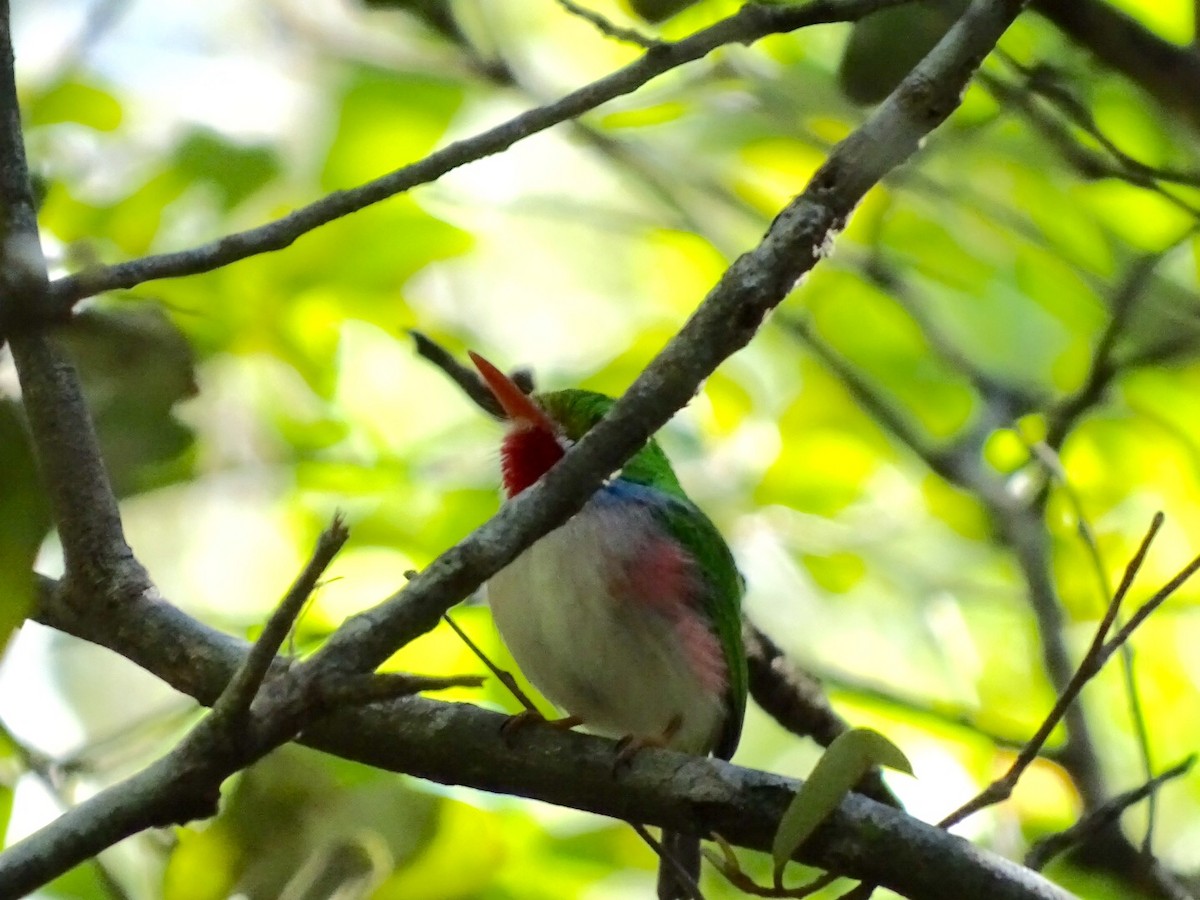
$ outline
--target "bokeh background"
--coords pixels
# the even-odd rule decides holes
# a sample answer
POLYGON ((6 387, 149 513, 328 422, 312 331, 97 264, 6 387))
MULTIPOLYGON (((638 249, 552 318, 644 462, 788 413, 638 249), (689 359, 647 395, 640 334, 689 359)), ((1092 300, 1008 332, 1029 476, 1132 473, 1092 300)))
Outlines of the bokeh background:
MULTIPOLYGON (((1042 648, 1052 644, 1078 660, 1121 572, 1157 509, 1168 518, 1131 599, 1143 599, 1200 549, 1200 296, 1197 292, 1198 121, 1159 104, 1032 12, 1013 26, 956 113, 915 158, 871 192, 821 264, 661 434, 685 486, 727 535, 748 581, 747 615, 824 683, 846 719, 884 731, 912 759, 917 777, 890 779, 912 814, 935 822, 1004 770, 1055 699, 1042 648)), ((414 350, 406 330, 418 329, 458 354, 472 347, 505 367, 530 367, 539 385, 621 392, 843 138, 944 25, 957 3, 931 2, 911 18, 818 27, 716 52, 586 116, 305 236, 292 247, 205 275, 151 283, 92 302, 64 335, 80 361, 134 548, 166 596, 194 617, 252 637, 336 508, 346 511, 353 537, 298 627, 295 650, 313 647, 347 616, 378 601, 497 510, 498 428, 414 350)), ((265 222, 330 191, 354 186, 608 73, 640 55, 549 0, 169 2, 44 0, 14 4, 15 40, 30 163, 40 179, 42 236, 55 272, 186 247, 265 222)), ((656 860, 626 825, 529 802, 427 784, 288 746, 229 783, 216 820, 129 840, 38 895, 79 898, 621 898, 649 892, 656 860)), ((28 623, 10 637, 0 672, 1 767, 8 842, 161 752, 198 716, 194 705, 114 655, 28 623)), ((1084 693, 1092 757, 1083 775, 1054 758, 1061 733, 1008 801, 959 827, 970 839, 1018 859, 1039 836, 1071 825, 1087 803, 1084 775, 1118 793, 1195 751, 1200 728, 1197 588, 1186 587, 1137 633, 1129 669, 1114 662, 1084 693)), ((61 565, 19 423, 12 361, 0 351, 0 592, 8 591, 5 625, 19 621, 31 562, 50 575, 61 565)), ((1154 809, 1153 849, 1168 867, 1186 872, 1200 853, 1200 777, 1169 782, 1154 809)), ((737 763, 803 777, 820 751, 751 709, 737 763)), ((454 634, 440 628, 400 652, 388 666, 431 675, 483 671, 454 634)), ((1194 40, 1193 4, 1182 0, 1112 2, 1159 39, 1186 46, 1194 40)), ((589 8, 660 38, 682 37, 736 10, 737 3, 707 0, 654 27, 609 0, 589 8)), ((1138 897, 1127 881, 1085 865, 1059 862, 1049 872, 1085 897, 1138 897)), ((453 617, 502 665, 507 659, 477 599, 453 617)), ((449 697, 516 711, 516 704, 493 682, 449 697)), ((1152 820, 1143 803, 1122 818, 1129 839, 1140 845, 1152 820)), ((710 874, 707 897, 738 895, 710 874)))

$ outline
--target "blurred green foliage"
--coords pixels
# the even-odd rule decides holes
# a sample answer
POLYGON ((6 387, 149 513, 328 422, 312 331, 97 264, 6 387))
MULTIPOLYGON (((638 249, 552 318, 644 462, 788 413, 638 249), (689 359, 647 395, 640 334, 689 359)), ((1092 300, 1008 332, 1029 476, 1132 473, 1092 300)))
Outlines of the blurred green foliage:
MULTIPOLYGON (((750 585, 746 611, 800 662, 823 675, 846 718, 889 735, 912 761, 918 780, 895 785, 914 814, 936 820, 997 774, 1053 702, 1023 575, 986 499, 932 471, 861 396, 863 387, 934 452, 953 451, 1017 498, 1047 493, 1041 527, 1072 653, 1084 647, 1104 604, 1070 497, 1030 454, 1068 398, 1087 385, 1103 335, 1115 318, 1112 386, 1085 403, 1066 431, 1059 462, 1115 582, 1156 508, 1169 518, 1133 599, 1167 579, 1200 545, 1200 306, 1195 177, 1100 177, 1078 168, 1047 122, 1092 154, 1108 152, 1073 110, 1087 109, 1097 132, 1147 167, 1199 172, 1194 132, 1032 14, 1018 21, 984 71, 1030 106, 978 82, 920 155, 871 192, 825 259, 746 349, 727 362, 662 436, 687 488, 730 537, 750 585), (1156 262, 1135 292, 1121 288, 1149 256, 1156 262)), ((312 646, 348 615, 382 598, 496 510, 496 427, 414 351, 402 331, 415 326, 457 353, 474 346, 505 366, 531 365, 543 387, 579 385, 618 394, 681 324, 723 270, 868 112, 851 100, 879 100, 944 25, 907 22, 911 9, 848 26, 828 26, 725 49, 565 126, 304 236, 291 247, 200 276, 150 283, 99 299, 62 334, 82 370, 135 547, 166 595, 192 614, 241 634, 252 634, 335 509, 347 510, 353 539, 301 623, 297 646, 312 646)), ((284 66, 289 82, 267 98, 220 78, 203 54, 180 54, 172 104, 111 59, 141 52, 137 30, 123 22, 22 88, 31 162, 47 189, 40 220, 54 265, 69 269, 187 247, 279 217, 327 192, 350 188, 628 62, 638 50, 606 39, 554 3, 364 3, 323 22, 287 4, 272 28, 245 28, 235 48, 262 75, 284 66), (207 90, 273 124, 237 125, 197 108, 207 90)), ((170 897, 302 897, 469 898, 614 897, 649 891, 655 860, 627 827, 541 806, 431 786, 288 747, 236 778, 215 821, 130 842, 46 888, 45 897, 170 897)), ((1187 587, 1138 636, 1135 672, 1153 759, 1159 768, 1192 751, 1200 727, 1197 590, 1187 587)), ((0 381, 0 636, 24 617, 49 520, 10 381, 0 381)), ((968 823, 962 833, 1010 854, 1076 817, 1080 799, 1064 769, 1049 761, 1034 766, 1010 802, 968 823)), ((1123 683, 1115 667, 1090 686, 1085 702, 1112 793, 1144 780, 1123 683)), ((1200 781, 1194 774, 1160 793, 1154 846, 1169 866, 1195 860, 1200 781)), ((680 37, 736 8, 736 3, 590 3, 615 22, 680 37)), ((85 698, 77 721, 21 730, 21 741, 84 750, 123 735, 125 695, 110 709, 85 698)), ((794 775, 806 774, 817 752, 753 711, 737 762, 794 775)), ((388 666, 433 675, 483 670, 445 625, 398 652, 388 666)), ((1190 3, 1119 3, 1156 34, 1191 40, 1190 3)), ((169 738, 130 741, 127 757, 70 770, 69 788, 110 782, 169 738)), ((1128 885, 1060 863, 1052 873, 1086 897, 1130 897, 1128 885)), ((512 668, 481 604, 454 610, 454 618, 499 664, 512 668)), ((494 681, 445 697, 515 711, 514 700, 494 681)), ((3 809, 31 760, 6 752, 3 809)), ((1147 828, 1141 806, 1124 823, 1136 842, 1147 828)), ((705 896, 737 896, 710 873, 705 896)), ((746 866, 765 880, 770 860, 747 854, 746 866)))

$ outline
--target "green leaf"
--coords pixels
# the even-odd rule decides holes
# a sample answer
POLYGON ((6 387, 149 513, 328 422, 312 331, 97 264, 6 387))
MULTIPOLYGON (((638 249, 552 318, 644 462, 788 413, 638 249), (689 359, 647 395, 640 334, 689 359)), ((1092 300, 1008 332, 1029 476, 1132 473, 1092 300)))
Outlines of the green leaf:
POLYGON ((50 526, 50 512, 19 410, 15 402, 0 397, 0 539, 0 650, 5 645, 13 630, 21 624, 33 602, 35 586, 33 565, 42 542, 50 526))
POLYGON ((278 156, 266 146, 249 146, 232 141, 217 133, 202 128, 191 131, 176 149, 176 164, 186 179, 211 183, 221 194, 225 210, 232 209, 277 176, 280 170, 278 156))
POLYGON ((808 779, 803 783, 782 817, 773 842, 772 853, 775 865, 775 881, 780 885, 784 867, 796 850, 835 809, 866 773, 874 766, 884 766, 912 775, 911 765, 901 750, 875 730, 858 728, 847 731, 833 741, 819 760, 808 779))
POLYGON ((117 99, 110 94, 94 86, 71 80, 65 80, 54 85, 28 102, 25 115, 27 125, 31 127, 67 123, 77 123, 99 131, 113 131, 119 127, 122 117, 122 108, 117 99))
POLYGON ((105 461, 120 497, 169 483, 182 475, 179 462, 194 440, 191 431, 172 416, 173 406, 196 393, 193 353, 186 340, 158 306, 146 305, 137 308, 86 312, 77 316, 56 334, 66 344, 79 369, 84 391, 95 421, 105 461))
POLYGON ((856 23, 842 60, 839 75, 841 85, 848 98, 859 104, 874 104, 884 99, 939 41, 967 5, 965 0, 925 0, 919 2, 882 10, 866 17, 856 23))
POLYGON ((240 853, 228 828, 216 825, 200 828, 184 828, 176 831, 176 844, 169 857, 163 875, 161 895, 165 900, 218 900, 229 895, 236 883, 237 868, 241 861, 240 853))
POLYGON ((661 22, 675 15, 681 11, 695 4, 698 0, 627 0, 627 4, 631 12, 648 22, 653 23, 661 22))
POLYGON ((328 190, 340 189, 383 174, 428 153, 441 138, 463 99, 463 89, 459 84, 447 79, 398 74, 365 68, 357 72, 341 97, 337 130, 322 172, 322 183, 328 190))

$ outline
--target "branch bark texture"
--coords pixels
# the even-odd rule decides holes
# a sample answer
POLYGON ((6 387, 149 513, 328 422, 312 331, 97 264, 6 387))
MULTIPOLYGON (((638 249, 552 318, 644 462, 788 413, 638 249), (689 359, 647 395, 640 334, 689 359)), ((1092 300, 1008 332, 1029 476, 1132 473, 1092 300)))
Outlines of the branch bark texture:
MULTIPOLYGON (((349 759, 439 782, 538 799, 608 816, 669 827, 708 828, 739 845, 767 850, 782 812, 797 786, 792 780, 715 761, 652 750, 644 751, 617 775, 613 775, 614 744, 601 738, 546 728, 526 728, 509 739, 501 738, 502 716, 468 705, 411 697, 389 705, 337 712, 305 729, 299 741, 349 759)), ((1002 900, 1069 900, 1071 895, 1021 867, 890 808, 853 794, 797 856, 801 861, 880 883, 916 900, 960 900, 964 897, 987 897, 1002 900)), ((64 604, 53 581, 43 580, 43 600, 36 617, 39 622, 111 648, 204 704, 213 704, 249 650, 248 645, 195 621, 165 603, 134 598, 120 609, 150 626, 145 630, 115 631, 103 615, 77 615, 73 605, 64 604), (153 636, 168 631, 192 664, 182 665, 153 636)), ((188 811, 164 806, 171 815, 188 811)))

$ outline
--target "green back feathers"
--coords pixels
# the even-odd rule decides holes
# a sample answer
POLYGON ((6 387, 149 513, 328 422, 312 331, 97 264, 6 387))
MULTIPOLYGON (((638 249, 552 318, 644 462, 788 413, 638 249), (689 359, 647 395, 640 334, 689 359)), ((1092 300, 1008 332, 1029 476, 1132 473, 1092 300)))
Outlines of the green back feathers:
POLYGON ((678 503, 666 506, 657 514, 665 527, 688 551, 697 562, 703 574, 703 582, 708 588, 700 598, 721 644, 728 670, 730 712, 713 753, 720 758, 729 759, 736 748, 742 728, 748 690, 748 674, 741 628, 741 599, 746 585, 730 549, 714 523, 687 498, 678 503))
MULTIPOLYGON (((613 398, 596 392, 579 389, 569 389, 536 394, 534 398, 562 428, 566 437, 576 442, 597 423, 616 402, 613 398)), ((666 455, 655 440, 651 438, 646 445, 629 459, 621 471, 621 477, 632 482, 649 486, 683 499, 688 499, 673 471, 666 455)))

